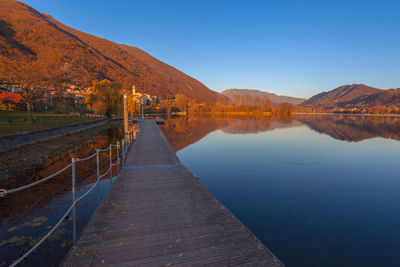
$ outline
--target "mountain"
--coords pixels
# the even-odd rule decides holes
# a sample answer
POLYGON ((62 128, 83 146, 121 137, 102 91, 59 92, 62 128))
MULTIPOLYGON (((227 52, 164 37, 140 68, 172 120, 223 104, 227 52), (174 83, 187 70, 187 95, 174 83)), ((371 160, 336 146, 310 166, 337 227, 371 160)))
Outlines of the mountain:
POLYGON ((46 73, 51 77, 55 77, 57 86, 68 83, 85 87, 91 85, 93 80, 107 79, 120 82, 127 88, 136 85, 137 91, 169 99, 179 93, 203 103, 214 103, 221 94, 211 90, 195 79, 155 58, 138 48, 120 44, 79 31, 62 24, 49 15, 43 14, 23 3, 13 0, 0 0, 0 55, 17 61, 36 66, 35 70, 37 74, 46 73))
POLYGON ((283 103, 286 102, 295 105, 302 103, 302 102, 306 99, 293 97, 276 95, 277 94, 251 89, 226 89, 228 90, 224 90, 221 94, 226 96, 232 99, 236 96, 244 96, 248 95, 253 96, 268 97, 271 101, 272 103, 277 104, 283 103))
POLYGON ((385 107, 400 108, 400 89, 389 89, 387 90, 383 90, 380 92, 368 95, 364 95, 340 104, 341 107, 346 108, 350 108, 356 106, 360 108, 381 107, 385 107))
POLYGON ((400 107, 400 89, 391 89, 385 90, 372 87, 362 84, 353 84, 351 85, 347 85, 341 86, 328 92, 322 92, 301 103, 301 106, 310 108, 329 109, 335 109, 339 108, 348 109, 358 108, 360 109, 365 108, 384 107, 386 108, 391 107, 396 108, 400 107))

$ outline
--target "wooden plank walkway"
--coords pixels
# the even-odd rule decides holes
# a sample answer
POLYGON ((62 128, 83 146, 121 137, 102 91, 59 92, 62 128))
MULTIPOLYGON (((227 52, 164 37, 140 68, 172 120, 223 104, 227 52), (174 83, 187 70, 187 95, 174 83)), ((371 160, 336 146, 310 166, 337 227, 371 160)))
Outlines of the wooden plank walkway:
POLYGON ((65 266, 281 266, 280 262, 213 196, 197 177, 193 176, 180 162, 168 142, 155 122, 151 120, 145 120, 122 173, 99 206, 78 240, 76 245, 72 247, 63 264, 65 266))

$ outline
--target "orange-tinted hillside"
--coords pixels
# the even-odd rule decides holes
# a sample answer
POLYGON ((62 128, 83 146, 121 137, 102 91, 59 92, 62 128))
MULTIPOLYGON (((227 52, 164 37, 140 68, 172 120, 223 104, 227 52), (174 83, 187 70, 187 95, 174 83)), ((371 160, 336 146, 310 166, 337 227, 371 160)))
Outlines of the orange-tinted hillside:
POLYGON ((160 61, 138 48, 119 44, 73 29, 64 25, 48 15, 42 14, 25 4, 14 0, 0 0, 0 56, 13 59, 18 61, 37 62, 39 67, 35 70, 39 76, 41 72, 46 72, 57 79, 57 85, 61 86, 63 82, 85 86, 89 86, 93 80, 107 79, 122 82, 126 89, 135 84, 138 91, 165 98, 171 98, 178 94, 183 94, 202 103, 214 103, 220 94, 211 90, 197 80, 170 66, 160 61))

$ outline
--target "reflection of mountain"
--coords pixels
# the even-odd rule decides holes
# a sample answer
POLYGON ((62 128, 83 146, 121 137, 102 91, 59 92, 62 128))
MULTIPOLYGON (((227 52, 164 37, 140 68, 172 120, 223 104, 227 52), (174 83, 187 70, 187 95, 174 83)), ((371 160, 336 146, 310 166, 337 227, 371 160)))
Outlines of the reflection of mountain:
POLYGON ((299 126, 301 123, 287 119, 284 120, 273 117, 249 117, 251 118, 233 119, 226 119, 226 126, 220 129, 224 132, 230 134, 246 134, 262 132, 271 131, 275 129, 292 127, 299 126))
POLYGON ((167 138, 174 150, 178 151, 200 140, 209 133, 219 129, 228 134, 235 134, 239 133, 241 134, 263 132, 279 128, 295 126, 299 126, 297 122, 293 123, 291 119, 282 119, 267 117, 232 116, 218 117, 212 117, 207 116, 203 117, 192 118, 184 117, 167 118, 165 125, 162 129, 164 134, 167 138))
POLYGON ((176 152, 200 140, 211 132, 220 130, 228 134, 245 134, 262 132, 285 128, 300 126, 304 124, 317 132, 326 134, 335 139, 344 141, 355 142, 375 137, 392 138, 390 139, 400 140, 400 117, 367 116, 347 115, 297 115, 294 120, 286 118, 247 116, 233 116, 215 117, 207 116, 194 118, 184 117, 167 118, 166 123, 162 130, 176 152))
POLYGON ((270 128, 271 124, 271 119, 269 118, 267 119, 263 117, 259 118, 253 118, 238 120, 240 119, 227 119, 227 125, 221 129, 224 132, 230 134, 243 133, 241 134, 248 133, 254 133, 267 131, 270 128))
POLYGON ((161 129, 171 145, 174 150, 178 151, 200 140, 209 133, 219 129, 218 122, 214 120, 207 117, 195 117, 191 118, 185 117, 166 118, 165 124, 161 129))
POLYGON ((300 121, 317 132, 327 134, 335 139, 352 142, 356 142, 375 137, 392 138, 390 139, 400 140, 400 117, 365 116, 350 116, 346 115, 332 116, 308 115, 298 116, 297 115, 296 120, 300 121))

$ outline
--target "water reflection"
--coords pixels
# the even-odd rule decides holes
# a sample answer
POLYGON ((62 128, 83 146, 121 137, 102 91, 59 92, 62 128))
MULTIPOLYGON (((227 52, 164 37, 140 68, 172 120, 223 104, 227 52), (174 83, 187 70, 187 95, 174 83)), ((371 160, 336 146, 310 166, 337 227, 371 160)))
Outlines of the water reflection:
POLYGON ((164 131, 184 165, 204 182, 211 192, 288 266, 397 266, 400 259, 400 215, 397 211, 400 207, 400 193, 399 165, 400 153, 400 117, 336 115, 332 116, 310 115, 297 115, 288 119, 266 117, 174 118, 167 119, 164 131))
POLYGON ((288 118, 252 116, 223 116, 217 117, 211 116, 189 117, 171 117, 165 118, 166 122, 162 129, 175 151, 178 151, 200 140, 210 133, 219 130, 228 134, 251 134, 285 128, 296 127, 304 125, 316 132, 328 135, 335 139, 350 142, 357 142, 371 138, 380 137, 400 140, 400 117, 394 116, 371 116, 349 115, 318 115, 296 114, 295 116, 288 118))
MULTIPOLYGON (((0 221, 1 225, 0 252, 0 265, 9 265, 40 240, 59 219, 71 204, 72 200, 71 190, 72 184, 70 168, 56 177, 48 181, 17 193, 8 195, 0 200, 0 221)), ((30 169, 31 173, 27 172, 22 176, 2 182, 1 188, 14 188, 40 179, 56 172, 71 162, 71 157, 84 158, 94 153, 97 148, 107 147, 110 143, 114 144, 124 136, 119 125, 112 127, 101 133, 49 159, 38 169, 30 169)), ((72 218, 70 215, 52 235, 33 254, 23 261, 22 265, 30 266, 35 265, 57 265, 62 259, 72 244, 72 218)), ((107 192, 115 178, 105 177, 94 191, 77 204, 76 211, 78 233, 79 233, 107 192)), ((77 163, 76 169, 77 179, 77 197, 85 193, 96 180, 96 156, 92 159, 77 163)), ((109 167, 109 152, 103 152, 100 157, 101 173, 105 172, 109 167)), ((117 155, 114 149, 114 162, 117 155)), ((114 168, 114 177, 117 172, 114 168)))
POLYGON ((389 138, 397 140, 400 140, 400 117, 394 116, 371 116, 349 115, 333 115, 329 116, 313 115, 298 115, 295 119, 305 124, 313 130, 322 133, 327 134, 336 139, 344 141, 355 142, 377 137, 389 138))

